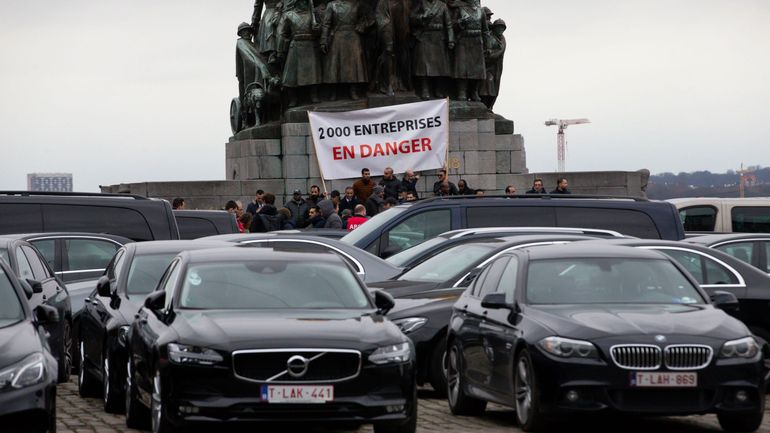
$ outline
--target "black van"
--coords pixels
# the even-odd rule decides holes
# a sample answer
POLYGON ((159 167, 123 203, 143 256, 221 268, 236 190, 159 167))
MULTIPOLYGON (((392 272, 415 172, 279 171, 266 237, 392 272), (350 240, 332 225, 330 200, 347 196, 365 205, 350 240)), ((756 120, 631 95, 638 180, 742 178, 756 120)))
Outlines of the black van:
POLYGON ((672 203, 631 197, 564 195, 544 195, 495 196, 459 196, 437 197, 397 206, 377 215, 341 239, 381 257, 386 257, 414 246, 447 231, 466 228, 526 226, 591 228, 613 230, 628 236, 655 239, 680 240, 685 237, 676 207, 672 203))
POLYGON ((179 228, 180 238, 186 240, 190 240, 208 236, 224 234, 239 233, 239 229, 236 220, 235 215, 226 211, 214 210, 173 210, 179 228))
POLYGON ((137 241, 179 239, 179 231, 170 205, 167 201, 126 194, 76 193, 30 192, 24 191, 0 191, 0 234, 58 232, 74 232, 107 233, 121 236, 137 241))

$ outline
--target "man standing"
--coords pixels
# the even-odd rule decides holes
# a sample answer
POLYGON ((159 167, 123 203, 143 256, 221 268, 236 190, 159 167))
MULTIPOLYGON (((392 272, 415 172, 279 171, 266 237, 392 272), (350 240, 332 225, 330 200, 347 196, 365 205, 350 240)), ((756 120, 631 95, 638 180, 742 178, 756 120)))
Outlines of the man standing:
POLYGON ((547 193, 544 187, 543 186, 543 180, 540 178, 535 178, 533 182, 533 186, 531 190, 526 191, 526 194, 545 194, 547 193))
POLYGON ((291 221, 296 228, 304 228, 306 224, 305 222, 309 207, 307 203, 302 196, 301 190, 294 190, 292 200, 288 201, 285 205, 292 213, 291 221))
POLYGON ((328 199, 324 199, 319 202, 318 207, 321 211, 322 216, 325 221, 323 228, 332 229, 342 229, 342 221, 339 215, 335 211, 334 205, 332 201, 328 199))
POLYGON ((382 179, 378 184, 383 187, 385 191, 385 198, 393 198, 397 200, 399 196, 401 189, 401 182, 394 176, 392 167, 385 167, 384 174, 382 179))
POLYGON ((440 84, 441 80, 452 76, 452 68, 450 60, 450 50, 454 49, 455 44, 452 19, 445 3, 439 0, 425 0, 415 9, 411 16, 412 23, 414 30, 415 47, 413 56, 414 68, 413 74, 419 79, 420 89, 419 95, 423 100, 431 99, 430 83, 434 83, 434 95, 439 98, 445 97, 446 92, 440 84))
POLYGON ((481 101, 478 88, 486 77, 486 66, 484 56, 486 48, 484 39, 488 32, 487 19, 479 5, 479 0, 454 0, 449 5, 454 9, 454 19, 457 26, 453 76, 457 81, 457 100, 462 101, 481 101))
POLYGON ((447 169, 441 169, 438 173, 438 180, 434 183, 433 187, 433 191, 435 195, 439 196, 452 195, 458 195, 459 193, 457 187, 454 183, 448 181, 447 173, 447 169))
POLYGON ((516 195, 517 191, 514 185, 508 185, 505 190, 505 195, 509 196, 513 196, 516 195))
POLYGON ((372 192, 375 184, 371 179, 370 174, 370 170, 367 168, 363 168, 361 172, 363 176, 353 184, 354 193, 359 203, 364 203, 368 199, 372 192))
POLYGON ((416 189, 416 184, 420 177, 420 176, 415 174, 413 170, 408 169, 405 173, 401 183, 401 191, 405 194, 411 191, 415 198, 418 198, 419 196, 416 189))
MULTIPOLYGON (((350 99, 355 100, 359 99, 358 87, 369 81, 365 64, 365 56, 361 41, 360 14, 359 3, 349 0, 333 0, 325 8, 320 45, 321 51, 324 55, 323 64, 323 82, 328 85, 344 85, 349 86, 350 99)), ((336 92, 332 97, 336 100, 336 92)))
POLYGON ((373 188, 373 192, 367 199, 365 203, 367 215, 374 216, 379 213, 384 205, 384 188, 378 185, 373 188))
POLYGON ((175 210, 181 210, 186 209, 185 199, 178 197, 173 199, 172 205, 172 209, 175 210))
POLYGON ((236 220, 237 225, 240 232, 244 233, 245 229, 242 224, 239 220, 238 209, 238 205, 235 200, 230 200, 225 204, 224 210, 231 214, 233 214, 236 220))
POLYGON ((355 214, 347 220, 346 229, 350 231, 354 230, 366 222, 369 219, 366 215, 366 207, 360 204, 355 206, 355 214))
POLYGON ((551 190, 551 194, 571 194, 571 193, 568 189, 568 182, 566 178, 565 177, 561 177, 557 179, 557 187, 552 192, 551 190))
POLYGON ((247 207, 246 212, 252 214, 254 217, 264 205, 263 196, 264 198, 264 191, 260 189, 256 191, 255 198, 247 207))
POLYGON ((306 201, 310 208, 317 206, 321 199, 322 199, 320 191, 320 187, 316 185, 312 185, 310 189, 310 194, 306 201))
POLYGON ((349 186, 345 190, 345 195, 341 198, 339 206, 339 212, 341 213, 346 209, 350 210, 351 214, 353 213, 356 207, 359 203, 358 199, 355 197, 353 187, 349 186))
POLYGON ((252 221, 250 229, 250 233, 257 233, 281 230, 284 228, 285 220, 285 216, 277 210, 274 204, 275 202, 275 196, 271 193, 266 193, 263 197, 264 204, 259 213, 252 221))
POLYGON ((284 10, 278 27, 279 31, 279 38, 278 57, 284 61, 282 80, 283 87, 287 90, 289 107, 295 107, 298 103, 300 94, 309 93, 311 102, 315 103, 319 102, 317 85, 323 83, 320 49, 317 42, 317 30, 313 11, 308 9, 310 3, 303 1, 294 2, 293 8, 284 10))

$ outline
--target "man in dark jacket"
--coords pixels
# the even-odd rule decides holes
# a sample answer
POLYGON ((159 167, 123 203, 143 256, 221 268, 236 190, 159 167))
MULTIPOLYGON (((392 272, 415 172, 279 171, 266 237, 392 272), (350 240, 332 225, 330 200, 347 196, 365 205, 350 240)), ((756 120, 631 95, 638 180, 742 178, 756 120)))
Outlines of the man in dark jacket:
POLYGON ((262 189, 258 189, 256 192, 254 201, 248 204, 247 209, 246 207, 246 212, 252 214, 252 216, 256 216, 262 206, 264 206, 264 192, 262 189))
POLYGON ((398 200, 401 189, 401 182, 394 176, 392 167, 385 167, 384 174, 382 179, 378 184, 384 188, 385 199, 392 198, 398 200))
POLYGON ((568 190, 568 182, 566 178, 565 177, 561 177, 557 179, 557 187, 552 192, 551 190, 551 194, 571 194, 571 191, 568 190))
POLYGON ((372 217, 379 213, 384 205, 384 188, 380 185, 375 186, 371 195, 367 199, 365 204, 367 216, 368 215, 372 217))
POLYGON ((434 183, 433 187, 433 191, 435 195, 439 196, 454 195, 459 195, 457 187, 453 182, 449 182, 446 169, 441 169, 438 173, 438 180, 434 183))
POLYGON ((325 220, 324 228, 333 229, 343 229, 342 221, 339 215, 335 211, 334 204, 330 199, 325 199, 320 201, 318 206, 321 211, 321 213, 325 220))
POLYGON ((310 189, 310 194, 306 201, 310 209, 311 208, 317 206, 319 202, 323 199, 321 196, 320 187, 316 185, 312 185, 310 189))
POLYGON ((543 186, 543 180, 540 178, 536 178, 533 182, 533 186, 531 190, 526 191, 526 194, 545 194, 547 193, 544 187, 543 186))
POLYGON ((419 198, 416 188, 416 184, 420 177, 420 176, 415 174, 413 170, 410 169, 405 172, 401 184, 401 190, 405 197, 407 192, 412 192, 415 198, 419 198))
POLYGON ((367 168, 363 168, 361 172, 362 176, 360 179, 353 183, 352 188, 353 186, 354 193, 359 202, 360 203, 364 203, 368 198, 370 196, 375 185, 375 182, 371 180, 370 174, 370 170, 367 168))
POLYGON ((325 222, 326 222, 321 211, 321 209, 317 206, 309 208, 309 217, 307 221, 307 225, 305 228, 311 229, 316 228, 324 228, 325 222))
POLYGON ((355 197, 353 188, 350 186, 345 189, 344 197, 341 198, 339 205, 339 209, 340 215, 345 209, 349 209, 353 215, 355 208, 359 203, 358 199, 355 197))
POLYGON ((292 200, 288 201, 285 205, 291 212, 292 216, 291 220, 295 227, 302 228, 307 225, 306 218, 309 208, 307 202, 303 199, 301 190, 294 190, 292 200))
POLYGON ((282 230, 284 227, 284 215, 278 212, 274 204, 275 202, 275 195, 271 193, 267 193, 263 195, 264 204, 258 213, 253 219, 250 229, 250 233, 269 232, 269 231, 282 230))

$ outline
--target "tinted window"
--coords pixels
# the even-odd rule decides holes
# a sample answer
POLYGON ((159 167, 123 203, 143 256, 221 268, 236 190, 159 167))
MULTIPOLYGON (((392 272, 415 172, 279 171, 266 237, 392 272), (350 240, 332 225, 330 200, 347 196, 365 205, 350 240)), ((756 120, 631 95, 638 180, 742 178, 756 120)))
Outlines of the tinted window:
POLYGON ((0 233, 28 233, 43 232, 43 227, 40 206, 33 204, 16 204, 6 203, 0 205, 0 233))
POLYGON ((502 275, 506 265, 509 261, 509 257, 504 257, 492 262, 489 266, 489 272, 481 285, 479 293, 479 297, 482 298, 488 294, 496 292, 498 289, 498 284, 502 275))
POLYGON ((136 240, 153 240, 153 236, 149 228, 148 223, 141 213, 132 209, 100 206, 74 205, 43 205, 44 217, 44 229, 49 232, 58 231, 71 231, 109 233, 121 235, 136 240))
POLYGON ((368 235, 381 229, 382 225, 409 209, 406 207, 398 206, 379 213, 367 221, 368 222, 344 236, 341 240, 352 245, 364 238, 368 235))
POLYGON ((180 239, 196 239, 201 237, 220 234, 219 233, 214 223, 206 219, 193 217, 181 217, 176 214, 176 219, 178 226, 180 235, 180 239))
POLYGON ((155 290, 166 269, 177 254, 177 253, 162 254, 135 256, 131 264, 128 275, 127 290, 127 294, 147 294, 155 290))
POLYGON ((7 262, 5 263, 10 263, 8 253, 6 249, 0 249, 0 258, 4 259, 7 262))
POLYGON ((107 241, 92 239, 70 239, 64 241, 64 252, 68 261, 68 270, 72 271, 104 269, 113 257, 120 246, 111 242, 107 241))
POLYGON ((485 267, 481 272, 474 280, 471 284, 472 284, 469 290, 470 296, 479 298, 480 291, 483 283, 489 273, 490 267, 485 267))
POLYGON ((447 239, 443 237, 435 237, 419 245, 389 257, 385 260, 396 266, 402 267, 417 257, 430 250, 440 244, 447 241, 447 239))
POLYGON ((765 271, 770 274, 770 242, 761 242, 764 244, 765 248, 765 271))
POLYGON ((408 218, 388 231, 385 235, 387 238, 387 251, 399 252, 410 248, 451 229, 451 209, 441 209, 437 210, 424 212, 414 215, 408 218))
POLYGON ((122 270, 125 264, 125 250, 119 250, 115 257, 114 262, 112 269, 112 274, 108 276, 112 279, 116 279, 121 276, 122 270))
POLYGON ((33 275, 36 280, 41 281, 50 277, 51 276, 41 259, 35 251, 31 248, 27 246, 22 246, 21 248, 24 252, 27 258, 32 269, 33 275))
POLYGON ((10 277, 0 267, 0 327, 4 327, 17 322, 23 319, 23 309, 18 296, 11 282, 10 277))
POLYGON ((457 245, 429 258, 398 277, 399 280, 433 282, 442 282, 447 281, 455 277, 459 278, 461 272, 492 252, 498 246, 494 243, 477 243, 475 244, 463 244, 457 245))
POLYGON ((717 211, 715 207, 711 206, 695 206, 693 207, 684 208, 679 210, 680 219, 683 225, 685 231, 714 231, 715 227, 717 211))
POLYGON ((679 263, 697 280, 699 284, 739 284, 738 278, 729 269, 710 258, 688 251, 661 249, 660 251, 675 259, 679 263))
POLYGON ((526 290, 528 301, 534 304, 582 304, 605 303, 676 304, 703 304, 704 300, 698 291, 682 273, 669 260, 597 258, 571 258, 563 259, 531 261, 529 265, 526 290))
POLYGON ((753 242, 737 242, 718 246, 715 248, 745 262, 751 264, 753 257, 754 246, 753 242))
POLYGON ((21 249, 22 248, 17 248, 15 252, 18 269, 18 274, 21 279, 35 279, 31 266, 27 258, 21 249))
POLYGON ((56 269, 55 262, 55 240, 51 239, 41 240, 30 241, 45 259, 48 264, 52 269, 56 269))
POLYGON ((166 273, 167 277, 163 283, 163 289, 166 293, 165 307, 168 311, 173 301, 173 298, 175 293, 175 289, 181 268, 180 261, 178 260, 169 265, 172 267, 166 273))
POLYGON ((556 226, 556 220, 553 208, 547 207, 507 206, 498 206, 494 207, 470 207, 466 209, 467 228, 488 227, 505 227, 528 226, 551 227, 556 226))
POLYGON ((572 227, 606 229, 617 231, 623 234, 648 239, 660 239, 660 235, 654 222, 647 214, 639 211, 624 209, 590 208, 561 208, 556 208, 557 222, 560 227, 572 227))
POLYGON ((256 261, 241 263, 228 262, 190 265, 185 275, 179 303, 184 308, 227 309, 359 309, 370 308, 369 299, 352 272, 346 267, 338 264, 313 262, 308 259, 294 262, 276 261, 256 261))
POLYGON ((732 232, 756 232, 763 233, 770 232, 770 207, 734 207, 732 210, 732 232))
POLYGON ((510 304, 514 303, 514 295, 518 277, 518 270, 519 262, 516 257, 511 257, 505 268, 498 285, 498 291, 506 294, 506 302, 510 304))

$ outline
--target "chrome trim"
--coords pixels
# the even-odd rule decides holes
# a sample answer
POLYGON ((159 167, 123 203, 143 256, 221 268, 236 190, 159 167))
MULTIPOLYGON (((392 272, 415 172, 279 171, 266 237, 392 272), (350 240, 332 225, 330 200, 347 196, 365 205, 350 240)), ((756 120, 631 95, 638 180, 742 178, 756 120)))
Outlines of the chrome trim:
POLYGON ((731 266, 719 259, 706 253, 696 250, 684 247, 662 246, 639 246, 638 248, 644 249, 663 250, 674 250, 693 253, 710 259, 727 268, 738 280, 738 284, 702 284, 701 287, 718 288, 723 288, 727 287, 740 288, 746 287, 745 281, 741 274, 731 266))
MULTIPOLYGON (((549 231, 558 234, 591 234, 591 233, 608 235, 612 237, 625 238, 628 237, 616 231, 610 230, 567 227, 528 227, 488 227, 469 229, 463 229, 460 233, 456 233, 450 236, 449 239, 456 239, 471 235, 496 232, 505 233, 549 231)), ((450 232, 446 232, 438 236, 442 236, 450 232)))
POLYGON ((86 269, 78 270, 62 271, 58 271, 54 273, 58 275, 63 275, 79 273, 90 272, 102 272, 107 268, 100 268, 98 269, 86 269))
POLYGON ((610 355, 614 364, 618 367, 627 370, 656 370, 660 368, 662 360, 662 351, 660 347, 656 345, 642 344, 623 344, 619 345, 610 346, 610 355), (615 352, 616 349, 629 349, 633 350, 638 349, 638 353, 630 353, 627 355, 636 357, 647 356, 651 356, 655 358, 651 360, 656 362, 656 366, 646 367, 641 367, 632 365, 628 366, 620 363, 616 357, 615 352), (648 354, 640 353, 643 350, 649 350, 652 352, 648 354))
POLYGON ((124 246, 113 239, 99 236, 77 235, 72 236, 70 235, 55 235, 53 236, 41 236, 28 239, 27 242, 31 242, 41 240, 56 240, 79 239, 102 240, 115 244, 120 247, 124 246))
POLYGON ((284 371, 265 380, 257 380, 242 376, 237 373, 235 367, 235 359, 236 355, 244 354, 263 353, 281 353, 304 352, 315 352, 320 354, 310 359, 314 360, 327 353, 346 353, 357 354, 359 359, 357 371, 354 375, 338 379, 319 381, 300 381, 304 384, 329 383, 337 383, 353 379, 359 376, 362 368, 362 354, 359 350, 341 349, 305 348, 283 348, 281 349, 259 349, 241 350, 233 351, 231 355, 232 370, 235 377, 242 380, 255 383, 288 384, 297 384, 299 381, 281 381, 273 380, 284 375, 288 371, 284 371))
POLYGON ((709 246, 711 248, 715 248, 733 243, 756 242, 769 242, 770 238, 746 238, 742 239, 734 239, 718 242, 709 246))
POLYGON ((275 242, 296 242, 312 244, 322 246, 330 249, 341 255, 354 263, 357 268, 356 272, 359 274, 365 274, 365 270, 360 262, 349 254, 334 246, 329 244, 318 241, 306 239, 298 239, 294 238, 290 239, 285 239, 271 238, 269 239, 248 240, 238 243, 241 244, 246 244, 268 242, 268 243, 275 242))
POLYGON ((680 371, 683 370, 695 370, 702 369, 708 366, 713 358, 714 352, 713 348, 707 345, 691 344, 678 344, 674 345, 669 345, 664 348, 663 356, 666 367, 670 370, 680 371), (706 361, 697 365, 686 367, 671 367, 669 360, 669 356, 671 349, 680 348, 690 349, 692 350, 676 355, 687 360, 693 360, 700 356, 695 350, 705 349, 708 354, 706 361))

